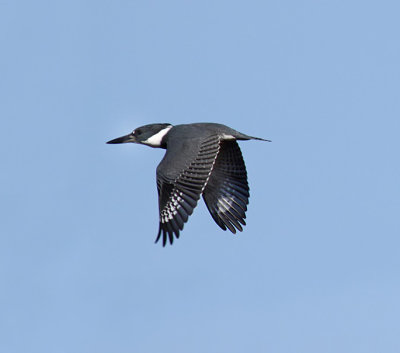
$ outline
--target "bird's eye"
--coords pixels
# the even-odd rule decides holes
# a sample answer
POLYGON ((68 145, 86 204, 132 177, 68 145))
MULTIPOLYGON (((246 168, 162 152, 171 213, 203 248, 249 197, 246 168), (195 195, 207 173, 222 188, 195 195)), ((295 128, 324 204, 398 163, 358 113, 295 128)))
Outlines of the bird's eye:
POLYGON ((133 134, 137 136, 141 134, 141 130, 139 129, 137 129, 133 131, 133 134))

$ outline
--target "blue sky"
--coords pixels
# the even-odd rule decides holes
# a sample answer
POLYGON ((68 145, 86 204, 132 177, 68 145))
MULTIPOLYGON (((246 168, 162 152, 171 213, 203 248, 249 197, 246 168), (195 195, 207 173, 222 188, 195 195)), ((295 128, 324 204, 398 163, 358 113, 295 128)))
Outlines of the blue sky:
POLYGON ((116 352, 242 352, 307 353, 400 351, 400 239, 400 180, 399 153, 400 79, 399 4, 395 1, 105 1, 0 1, 1 138, 0 209, 0 351, 9 353, 116 352), (154 122, 185 123, 202 121, 222 122, 242 132, 273 140, 270 144, 254 141, 240 143, 248 170, 251 193, 246 229, 236 236, 218 229, 201 201, 175 245, 165 248, 153 243, 159 227, 155 171, 164 151, 136 145, 106 146, 105 141, 126 134, 138 126, 154 122))

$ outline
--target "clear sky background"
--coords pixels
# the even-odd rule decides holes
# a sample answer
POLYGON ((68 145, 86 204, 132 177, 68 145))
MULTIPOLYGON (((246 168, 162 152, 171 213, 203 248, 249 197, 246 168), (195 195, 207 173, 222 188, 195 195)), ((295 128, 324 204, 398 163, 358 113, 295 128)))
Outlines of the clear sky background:
POLYGON ((400 353, 400 141, 400 5, 398 1, 311 0, 273 1, 104 1, 34 1, 0 0, 0 118, 1 169, 0 183, 0 351, 9 353, 254 352, 292 353, 371 352, 400 353), (251 192, 246 231, 235 236, 218 228, 201 202, 173 247, 153 244, 159 227, 155 170, 165 151, 137 145, 105 145, 106 141, 125 134, 139 126, 153 122, 186 123, 205 121, 224 123, 244 133, 270 139, 272 143, 253 141, 240 143, 247 165, 251 192))

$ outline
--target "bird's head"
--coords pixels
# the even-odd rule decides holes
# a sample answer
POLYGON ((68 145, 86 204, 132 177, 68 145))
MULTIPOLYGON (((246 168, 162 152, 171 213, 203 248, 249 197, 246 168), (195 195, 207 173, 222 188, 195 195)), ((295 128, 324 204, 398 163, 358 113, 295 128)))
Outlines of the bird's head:
POLYGON ((111 144, 128 143, 128 142, 135 143, 143 144, 147 145, 151 147, 163 147, 163 139, 169 131, 173 126, 167 123, 161 123, 157 124, 152 124, 141 126, 134 130, 130 134, 108 141, 107 144, 111 144))

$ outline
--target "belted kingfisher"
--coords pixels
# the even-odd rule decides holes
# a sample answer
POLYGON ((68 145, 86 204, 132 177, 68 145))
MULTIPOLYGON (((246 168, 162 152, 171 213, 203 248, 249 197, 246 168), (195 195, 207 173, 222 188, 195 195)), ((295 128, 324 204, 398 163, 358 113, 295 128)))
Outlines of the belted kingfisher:
POLYGON ((245 164, 240 149, 236 140, 255 140, 270 141, 246 135, 224 125, 213 123, 198 123, 178 125, 174 126, 167 123, 160 123, 146 125, 138 128, 128 135, 117 138, 107 142, 109 144, 116 144, 129 142, 143 144, 152 147, 166 149, 166 153, 157 168, 157 185, 159 205, 159 230, 155 243, 162 237, 164 247, 168 238, 171 245, 175 237, 179 238, 180 233, 200 198, 202 196, 213 219, 224 230, 228 229, 233 233, 243 230, 242 225, 246 225, 245 220, 249 194, 249 189, 245 164))

